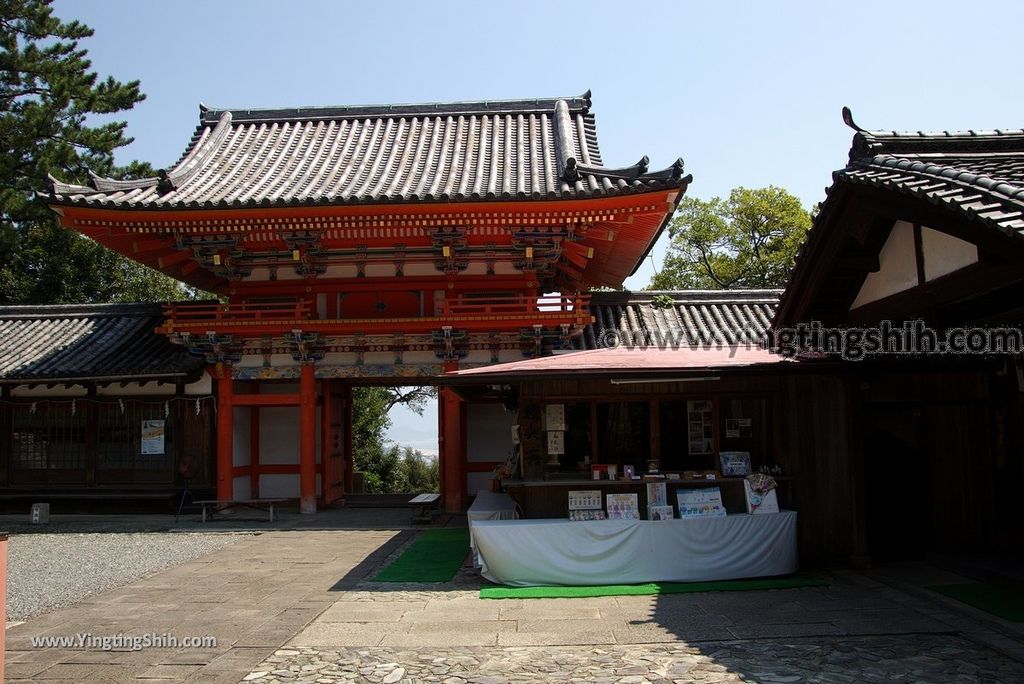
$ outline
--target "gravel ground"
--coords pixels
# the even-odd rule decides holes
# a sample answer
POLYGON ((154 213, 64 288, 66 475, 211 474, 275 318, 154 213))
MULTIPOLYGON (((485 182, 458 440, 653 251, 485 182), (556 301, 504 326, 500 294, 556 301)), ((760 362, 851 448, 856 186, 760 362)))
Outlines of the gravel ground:
POLYGON ((177 565, 217 550, 246 536, 241 534, 112 532, 11 535, 9 545, 7 613, 8 621, 24 620, 36 615, 75 603, 85 596, 126 584, 160 570, 177 565))

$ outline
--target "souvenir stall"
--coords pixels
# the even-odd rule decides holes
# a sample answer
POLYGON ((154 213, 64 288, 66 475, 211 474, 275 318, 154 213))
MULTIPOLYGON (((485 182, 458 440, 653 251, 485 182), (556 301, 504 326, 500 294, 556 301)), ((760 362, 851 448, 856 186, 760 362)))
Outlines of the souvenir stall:
POLYGON ((658 581, 706 581, 791 574, 798 569, 797 513, 785 508, 791 479, 774 459, 778 446, 773 420, 777 399, 775 370, 783 361, 761 350, 733 350, 731 354, 672 351, 639 353, 612 349, 579 352, 453 374, 460 392, 474 397, 468 378, 487 377, 483 391, 504 390, 514 423, 511 433, 515 457, 498 471, 492 492, 479 499, 487 508, 496 497, 505 497, 505 507, 518 506, 524 519, 483 519, 470 508, 471 538, 484 578, 511 586, 616 584, 658 581), (628 353, 634 373, 623 373, 620 361, 628 353), (668 370, 684 378, 665 378, 668 370))

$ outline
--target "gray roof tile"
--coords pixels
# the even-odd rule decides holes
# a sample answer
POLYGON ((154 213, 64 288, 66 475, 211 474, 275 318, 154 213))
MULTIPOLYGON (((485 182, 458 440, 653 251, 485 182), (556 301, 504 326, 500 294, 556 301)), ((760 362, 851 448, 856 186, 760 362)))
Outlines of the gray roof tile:
POLYGON ((12 306, 0 308, 0 382, 76 380, 130 380, 141 377, 170 379, 197 375, 204 362, 153 331, 162 321, 160 304, 102 304, 97 305, 12 306))
POLYGON ((925 132, 869 131, 855 125, 848 109, 844 109, 844 120, 856 130, 847 167, 833 174, 836 181, 884 188, 943 204, 1008 234, 1017 234, 1018 228, 1012 223, 1016 213, 1024 208, 1024 130, 1009 130, 924 133, 925 132))
MULTIPOLYGON (((912 197, 956 213, 984 228, 991 229, 1015 239, 1024 239, 1024 222, 1020 219, 1024 208, 1024 129, 927 133, 923 132, 869 131, 855 124, 848 108, 843 108, 843 120, 855 131, 847 165, 833 174, 833 189, 842 185, 874 187, 912 197)), ((826 198, 797 256, 796 263, 778 308, 780 318, 787 316, 792 287, 810 268, 817 244, 824 241, 823 228, 830 221, 833 205, 826 198)))
POLYGON ((593 292, 590 306, 595 322, 585 328, 583 334, 573 340, 576 349, 595 349, 607 346, 614 330, 618 343, 654 346, 679 344, 710 345, 761 344, 769 327, 782 291, 777 289, 753 290, 604 292, 593 292), (672 301, 671 306, 660 305, 666 296, 672 301))
POLYGON ((93 175, 87 186, 67 184, 52 178, 51 202, 139 209, 250 207, 331 204, 433 202, 579 198, 646 192, 687 185, 681 160, 664 170, 649 173, 647 157, 627 168, 604 168, 596 137, 596 125, 588 92, 584 96, 559 99, 259 110, 222 110, 201 107, 200 123, 187 150, 174 166, 152 178, 122 182, 93 175))

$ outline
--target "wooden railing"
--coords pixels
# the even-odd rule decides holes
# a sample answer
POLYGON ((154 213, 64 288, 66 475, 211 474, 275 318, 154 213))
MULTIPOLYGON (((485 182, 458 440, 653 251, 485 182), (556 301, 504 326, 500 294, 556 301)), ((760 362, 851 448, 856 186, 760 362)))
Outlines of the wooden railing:
POLYGON ((590 322, 589 295, 555 296, 455 297, 445 300, 434 316, 365 318, 318 319, 308 301, 233 304, 227 305, 211 302, 178 302, 164 305, 164 323, 157 331, 166 334, 181 332, 225 332, 240 333, 244 336, 276 335, 296 329, 327 334, 345 334, 373 332, 383 334, 391 332, 427 333, 449 327, 477 330, 512 329, 538 324, 547 326, 582 325, 590 322))
POLYGON ((209 302, 183 302, 164 304, 163 313, 165 319, 181 323, 219 322, 224 321, 262 321, 295 320, 310 319, 311 309, 307 302, 296 300, 295 302, 243 303, 226 305, 209 302))
POLYGON ((590 299, 590 295, 580 295, 570 296, 553 295, 536 297, 519 296, 486 298, 460 297, 445 300, 442 309, 441 316, 447 318, 456 318, 469 315, 511 315, 520 314, 527 316, 538 313, 576 312, 585 313, 590 299))

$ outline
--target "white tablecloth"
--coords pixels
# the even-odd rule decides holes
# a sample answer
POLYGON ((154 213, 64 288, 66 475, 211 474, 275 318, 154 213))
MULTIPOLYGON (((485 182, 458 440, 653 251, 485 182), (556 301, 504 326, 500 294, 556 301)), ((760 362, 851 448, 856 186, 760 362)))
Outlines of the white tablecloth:
MULTIPOLYGON (((474 529, 475 525, 482 521, 497 520, 515 520, 518 516, 515 501, 507 494, 490 492, 485 490, 477 491, 474 502, 467 511, 468 524, 470 533, 470 547, 475 553, 474 529)), ((476 565, 481 565, 478 555, 474 557, 476 565)))
POLYGON ((483 520, 472 523, 472 535, 483 576, 493 582, 514 586, 627 584, 660 581, 709 581, 790 574, 798 570, 796 515, 792 510, 778 513, 753 515, 739 514, 718 518, 664 521, 612 520, 579 522, 564 520, 483 520))
POLYGON ((474 502, 467 511, 467 516, 471 526, 476 522, 487 520, 511 520, 517 518, 515 501, 506 494, 483 491, 477 492, 474 502))

